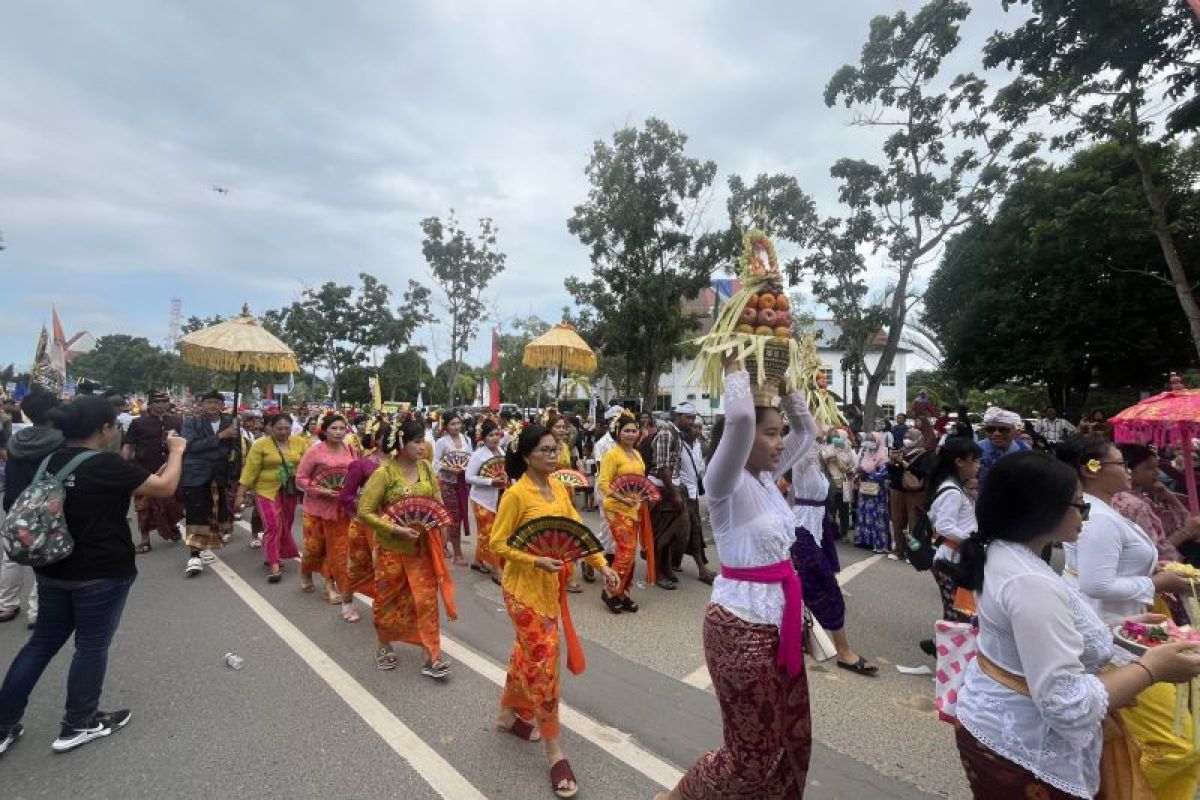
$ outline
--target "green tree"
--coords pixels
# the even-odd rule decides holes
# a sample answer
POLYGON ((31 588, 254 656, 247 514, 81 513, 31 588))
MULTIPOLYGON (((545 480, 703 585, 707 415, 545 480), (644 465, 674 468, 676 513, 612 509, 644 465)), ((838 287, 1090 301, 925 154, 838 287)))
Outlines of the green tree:
POLYGON ((263 327, 273 327, 293 349, 301 363, 326 370, 332 378, 334 401, 341 402, 342 374, 348 367, 365 363, 374 349, 401 350, 407 345, 417 328, 430 320, 427 309, 430 290, 411 280, 398 308, 394 309, 390 306, 391 290, 372 275, 360 272, 358 287, 327 282, 317 289, 305 289, 299 300, 284 308, 266 313, 263 327))
POLYGON ((474 368, 464 363, 455 363, 448 360, 438 365, 435 371, 429 399, 448 408, 457 405, 470 404, 474 401, 477 377, 474 368))
POLYGON ((568 278, 565 285, 578 304, 594 311, 596 323, 590 343, 635 365, 639 391, 648 409, 654 405, 661 372, 683 350, 681 344, 696 328, 695 316, 683 310, 682 302, 706 287, 715 268, 729 254, 727 233, 700 233, 700 227, 717 168, 715 163, 686 156, 687 136, 652 117, 641 130, 630 127, 615 132, 611 144, 596 140, 585 172, 591 185, 587 200, 575 208, 567 229, 589 248, 593 270, 591 279, 568 278))
POLYGON ((381 391, 385 400, 415 402, 420 391, 422 382, 426 385, 425 400, 429 400, 429 388, 433 385, 434 375, 422 353, 413 347, 403 351, 389 353, 380 365, 381 391))
MULTIPOLYGON (((1194 349, 1200 354, 1200 308, 1194 292, 1193 279, 1180 252, 1180 245, 1192 232, 1173 211, 1169 177, 1156 169, 1153 144, 1200 126, 1200 27, 1186 0, 1104 0, 1060 0, 1053 2, 1033 1, 1031 17, 1013 32, 994 34, 985 50, 985 65, 1019 69, 1021 76, 999 93, 998 100, 1011 119, 1020 120, 1048 110, 1053 119, 1065 123, 1065 131, 1052 139, 1053 146, 1067 148, 1088 140, 1119 142, 1137 167, 1144 206, 1150 211, 1145 225, 1153 232, 1167 277, 1186 320, 1194 349)), ((1003 0, 1003 7, 1030 4, 1030 0, 1003 0)))
MULTIPOLYGON (((975 223, 952 239, 926 291, 924 320, 942 343, 945 369, 961 384, 987 388, 1011 381, 1043 385, 1046 402, 1074 415, 1083 409, 1094 384, 1110 388, 1159 385, 1166 371, 1196 362, 1182 317, 1170 312, 1173 289, 1145 272, 1160 256, 1153 234, 1144 223, 1146 214, 1137 168, 1115 144, 1109 144, 1078 153, 1066 167, 1034 166, 1011 186, 993 221, 975 223)), ((1157 155, 1164 173, 1177 155, 1164 150, 1157 155)), ((1171 189, 1195 195, 1195 190, 1182 186, 1171 189)))
POLYGON ((374 371, 360 364, 348 364, 342 371, 339 377, 337 386, 341 391, 337 402, 346 402, 356 404, 365 404, 371 401, 372 395, 370 388, 369 379, 374 371))
POLYGON ((833 76, 825 90, 826 105, 860 109, 855 124, 886 130, 880 164, 860 159, 840 159, 830 171, 840 182, 839 200, 848 208, 845 218, 823 220, 812 237, 800 270, 812 276, 815 298, 830 308, 867 383, 864 411, 865 424, 873 425, 878 394, 900 346, 908 314, 916 300, 912 284, 914 269, 941 250, 947 238, 981 213, 1004 187, 1011 164, 1027 157, 1035 150, 1036 137, 1018 142, 1013 131, 1017 123, 999 121, 988 104, 986 83, 971 73, 948 78, 944 64, 960 43, 959 27, 970 11, 963 0, 931 0, 914 15, 875 16, 858 65, 845 65, 833 76), (883 295, 871 299, 865 279, 866 255, 879 256, 891 275, 883 295), (882 328, 886 335, 876 367, 869 369, 864 358, 865 344, 882 328))
POLYGON ((446 384, 450 392, 446 404, 453 406, 458 395, 458 377, 463 355, 477 335, 480 322, 485 317, 485 307, 482 301, 483 294, 492 280, 504 270, 506 257, 497 247, 497 229, 490 218, 480 218, 478 235, 472 238, 463 230, 451 209, 445 223, 439 217, 428 217, 420 223, 425 236, 421 250, 444 295, 444 305, 449 319, 451 371, 446 384))
POLYGON ((70 364, 70 374, 77 379, 86 378, 104 385, 109 390, 121 393, 138 393, 170 385, 178 357, 153 345, 145 338, 119 334, 100 336, 93 351, 77 356, 70 364))
POLYGON ((544 386, 545 373, 541 369, 525 366, 522 361, 525 348, 533 339, 550 330, 550 324, 536 315, 519 318, 512 323, 512 332, 502 332, 499 339, 501 397, 506 402, 512 402, 527 407, 537 404, 537 397, 544 386))

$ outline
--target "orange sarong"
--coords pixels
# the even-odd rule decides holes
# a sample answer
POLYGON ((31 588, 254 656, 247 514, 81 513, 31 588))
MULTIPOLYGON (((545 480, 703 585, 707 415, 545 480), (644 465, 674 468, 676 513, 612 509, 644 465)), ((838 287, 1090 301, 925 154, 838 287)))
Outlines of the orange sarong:
POLYGON ((334 520, 317 517, 304 512, 303 517, 303 549, 301 571, 307 574, 320 572, 333 580, 339 592, 344 592, 349 585, 348 574, 348 534, 349 520, 344 517, 334 520))
POLYGON ((650 526, 647 507, 643 505, 638 518, 634 519, 619 513, 604 513, 615 543, 615 554, 612 567, 621 578, 619 588, 613 592, 613 596, 623 596, 632 584, 635 571, 636 556, 639 545, 645 550, 647 561, 647 581, 651 583, 656 581, 653 536, 650 526))
POLYGON ((375 597, 374 532, 369 525, 355 519, 349 523, 346 539, 347 543, 347 593, 361 593, 373 599, 375 597))
POLYGON ((457 619, 453 583, 446 565, 440 534, 435 530, 427 534, 417 555, 408 555, 381 547, 375 548, 375 598, 373 606, 374 621, 380 642, 400 641, 421 646, 436 660, 440 655, 440 632, 439 593, 451 620, 457 619))
POLYGON ((558 620, 540 614, 516 600, 511 594, 504 592, 504 603, 515 628, 516 638, 512 648, 501 706, 513 710, 524 719, 534 718, 543 738, 554 739, 559 735, 558 707, 559 703, 559 647, 558 620))
POLYGON ((479 564, 484 564, 496 568, 499 564, 499 559, 492 553, 490 545, 490 538, 492 527, 496 517, 496 513, 477 503, 472 500, 471 505, 476 523, 476 539, 475 562, 479 564))

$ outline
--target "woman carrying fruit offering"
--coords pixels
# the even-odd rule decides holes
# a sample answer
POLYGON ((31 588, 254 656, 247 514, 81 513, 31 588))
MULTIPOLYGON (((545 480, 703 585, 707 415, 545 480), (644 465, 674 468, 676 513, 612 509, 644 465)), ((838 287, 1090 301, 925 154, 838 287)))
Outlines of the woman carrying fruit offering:
POLYGON ((349 430, 346 419, 339 414, 330 413, 320 420, 317 431, 318 441, 306 451, 297 468, 296 485, 304 493, 302 503, 304 548, 300 571, 300 588, 305 594, 315 591, 312 576, 314 572, 327 570, 328 578, 324 592, 329 603, 342 605, 342 617, 349 622, 358 621, 358 614, 354 608, 348 575, 348 534, 349 518, 339 500, 341 483, 357 454, 343 443, 349 430), (341 476, 333 481, 322 480, 322 476, 341 476))
POLYGON ((476 552, 471 569, 489 575, 493 569, 499 571, 501 567, 490 548, 490 536, 498 505, 500 494, 509 485, 506 477, 487 477, 480 474, 480 469, 487 460, 494 458, 504 458, 504 453, 500 446, 503 431, 495 420, 489 419, 483 422, 480 429, 481 444, 472 455, 465 472, 465 478, 471 488, 469 497, 476 523, 476 552))
MULTIPOLYGON (((559 742, 558 702, 560 694, 559 665, 559 638, 560 616, 569 653, 582 654, 571 623, 565 594, 560 591, 560 574, 566 567, 565 562, 510 547, 507 539, 523 524, 544 517, 564 517, 580 522, 569 488, 548 476, 558 468, 558 442, 551 432, 541 425, 526 427, 506 456, 506 472, 515 483, 503 493, 491 533, 491 550, 505 562, 502 583, 504 602, 516 632, 497 720, 499 728, 527 741, 542 741, 550 768, 551 787, 558 797, 575 797, 579 786, 559 742)), ((608 588, 617 586, 619 577, 607 564, 602 552, 588 556, 585 562, 603 574, 608 588)))
POLYGON ((638 612, 639 606, 630 598, 629 589, 634 575, 636 552, 645 532, 641 529, 645 522, 640 503, 632 498, 612 493, 609 487, 613 480, 624 475, 644 476, 646 471, 644 461, 636 446, 640 434, 638 419, 625 410, 611 422, 611 432, 618 445, 606 451, 601 462, 597 482, 598 488, 604 499, 603 505, 604 515, 615 544, 615 554, 612 565, 620 580, 617 586, 602 592, 601 599, 611 613, 638 612))
MULTIPOLYGON (((1083 526, 1083 535, 1063 547, 1066 558, 1065 580, 1076 585, 1103 619, 1112 622, 1150 611, 1161 593, 1175 594, 1192 591, 1190 581, 1180 574, 1160 569, 1158 551, 1148 532, 1119 515, 1112 506, 1114 496, 1130 488, 1129 468, 1119 448, 1100 436, 1077 436, 1059 445, 1056 456, 1075 470, 1090 512, 1083 526)), ((1175 692, 1172 686, 1160 684, 1139 692, 1135 706, 1120 710, 1121 718, 1142 751, 1141 767, 1156 798, 1195 798, 1200 756, 1193 744, 1192 721, 1188 716, 1178 734, 1174 731, 1175 692)), ((985 497, 991 476, 983 491, 985 497)))
MULTIPOLYGON (((1171 684, 1200 676, 1200 657, 1186 641, 1153 647, 1138 661, 1115 647, 1108 624, 1075 586, 1055 573, 1039 556, 1052 543, 1081 544, 1081 530, 1093 507, 1082 492, 1076 470, 1043 454, 1024 452, 1005 457, 993 468, 976 504, 977 532, 959 545, 959 562, 949 565, 957 585, 979 593, 978 651, 967 669, 957 700, 957 746, 974 799, 983 800, 1094 798, 1101 787, 1101 778, 1126 777, 1134 786, 1105 786, 1116 797, 1148 797, 1144 782, 1132 766, 1123 729, 1127 707, 1117 721, 1112 714, 1136 701, 1140 708, 1149 689, 1174 693, 1171 684)), ((1133 620, 1151 622, 1162 617, 1138 614, 1133 620)))
POLYGON ((439 436, 434 445, 432 460, 437 469, 442 503, 454 518, 454 525, 445 532, 447 543, 453 549, 453 566, 468 566, 461 548, 461 538, 469 535, 468 501, 469 488, 464 476, 464 469, 472 451, 470 440, 463 432, 463 420, 457 412, 450 411, 443 417, 439 436))
POLYGON ((401 641, 421 646, 427 655, 421 674, 434 679, 444 679, 450 672, 450 664, 441 655, 440 641, 439 592, 450 620, 457 618, 450 572, 446 567, 441 535, 437 527, 425 532, 397 523, 380 512, 403 498, 417 496, 440 498, 438 485, 430 464, 422 458, 425 449, 424 426, 417 421, 408 421, 390 431, 379 447, 392 457, 381 463, 367 482, 359 502, 358 516, 375 531, 375 595, 373 613, 379 645, 374 657, 379 670, 394 670, 398 661, 392 642, 401 641))

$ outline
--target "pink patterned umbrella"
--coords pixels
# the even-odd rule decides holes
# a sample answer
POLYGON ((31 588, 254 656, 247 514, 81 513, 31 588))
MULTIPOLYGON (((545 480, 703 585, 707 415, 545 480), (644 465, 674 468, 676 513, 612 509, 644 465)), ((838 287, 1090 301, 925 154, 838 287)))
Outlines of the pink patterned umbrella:
POLYGON ((1200 507, 1194 470, 1193 440, 1200 439, 1200 390, 1187 389, 1178 375, 1172 372, 1170 390, 1145 399, 1117 414, 1109 420, 1114 432, 1114 438, 1119 442, 1151 443, 1158 446, 1173 445, 1179 449, 1183 458, 1190 510, 1194 513, 1200 513, 1200 507))

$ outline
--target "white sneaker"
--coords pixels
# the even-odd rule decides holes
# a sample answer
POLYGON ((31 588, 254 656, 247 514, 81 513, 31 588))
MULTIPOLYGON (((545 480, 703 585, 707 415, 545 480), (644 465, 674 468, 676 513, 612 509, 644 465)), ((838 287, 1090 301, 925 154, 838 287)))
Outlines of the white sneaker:
POLYGON ((213 563, 216 559, 215 553, 210 550, 205 549, 200 551, 200 558, 203 563, 208 564, 213 563))
POLYGON ((190 578, 199 575, 203 570, 203 563, 200 557, 193 557, 189 559, 185 568, 185 575, 190 578))

